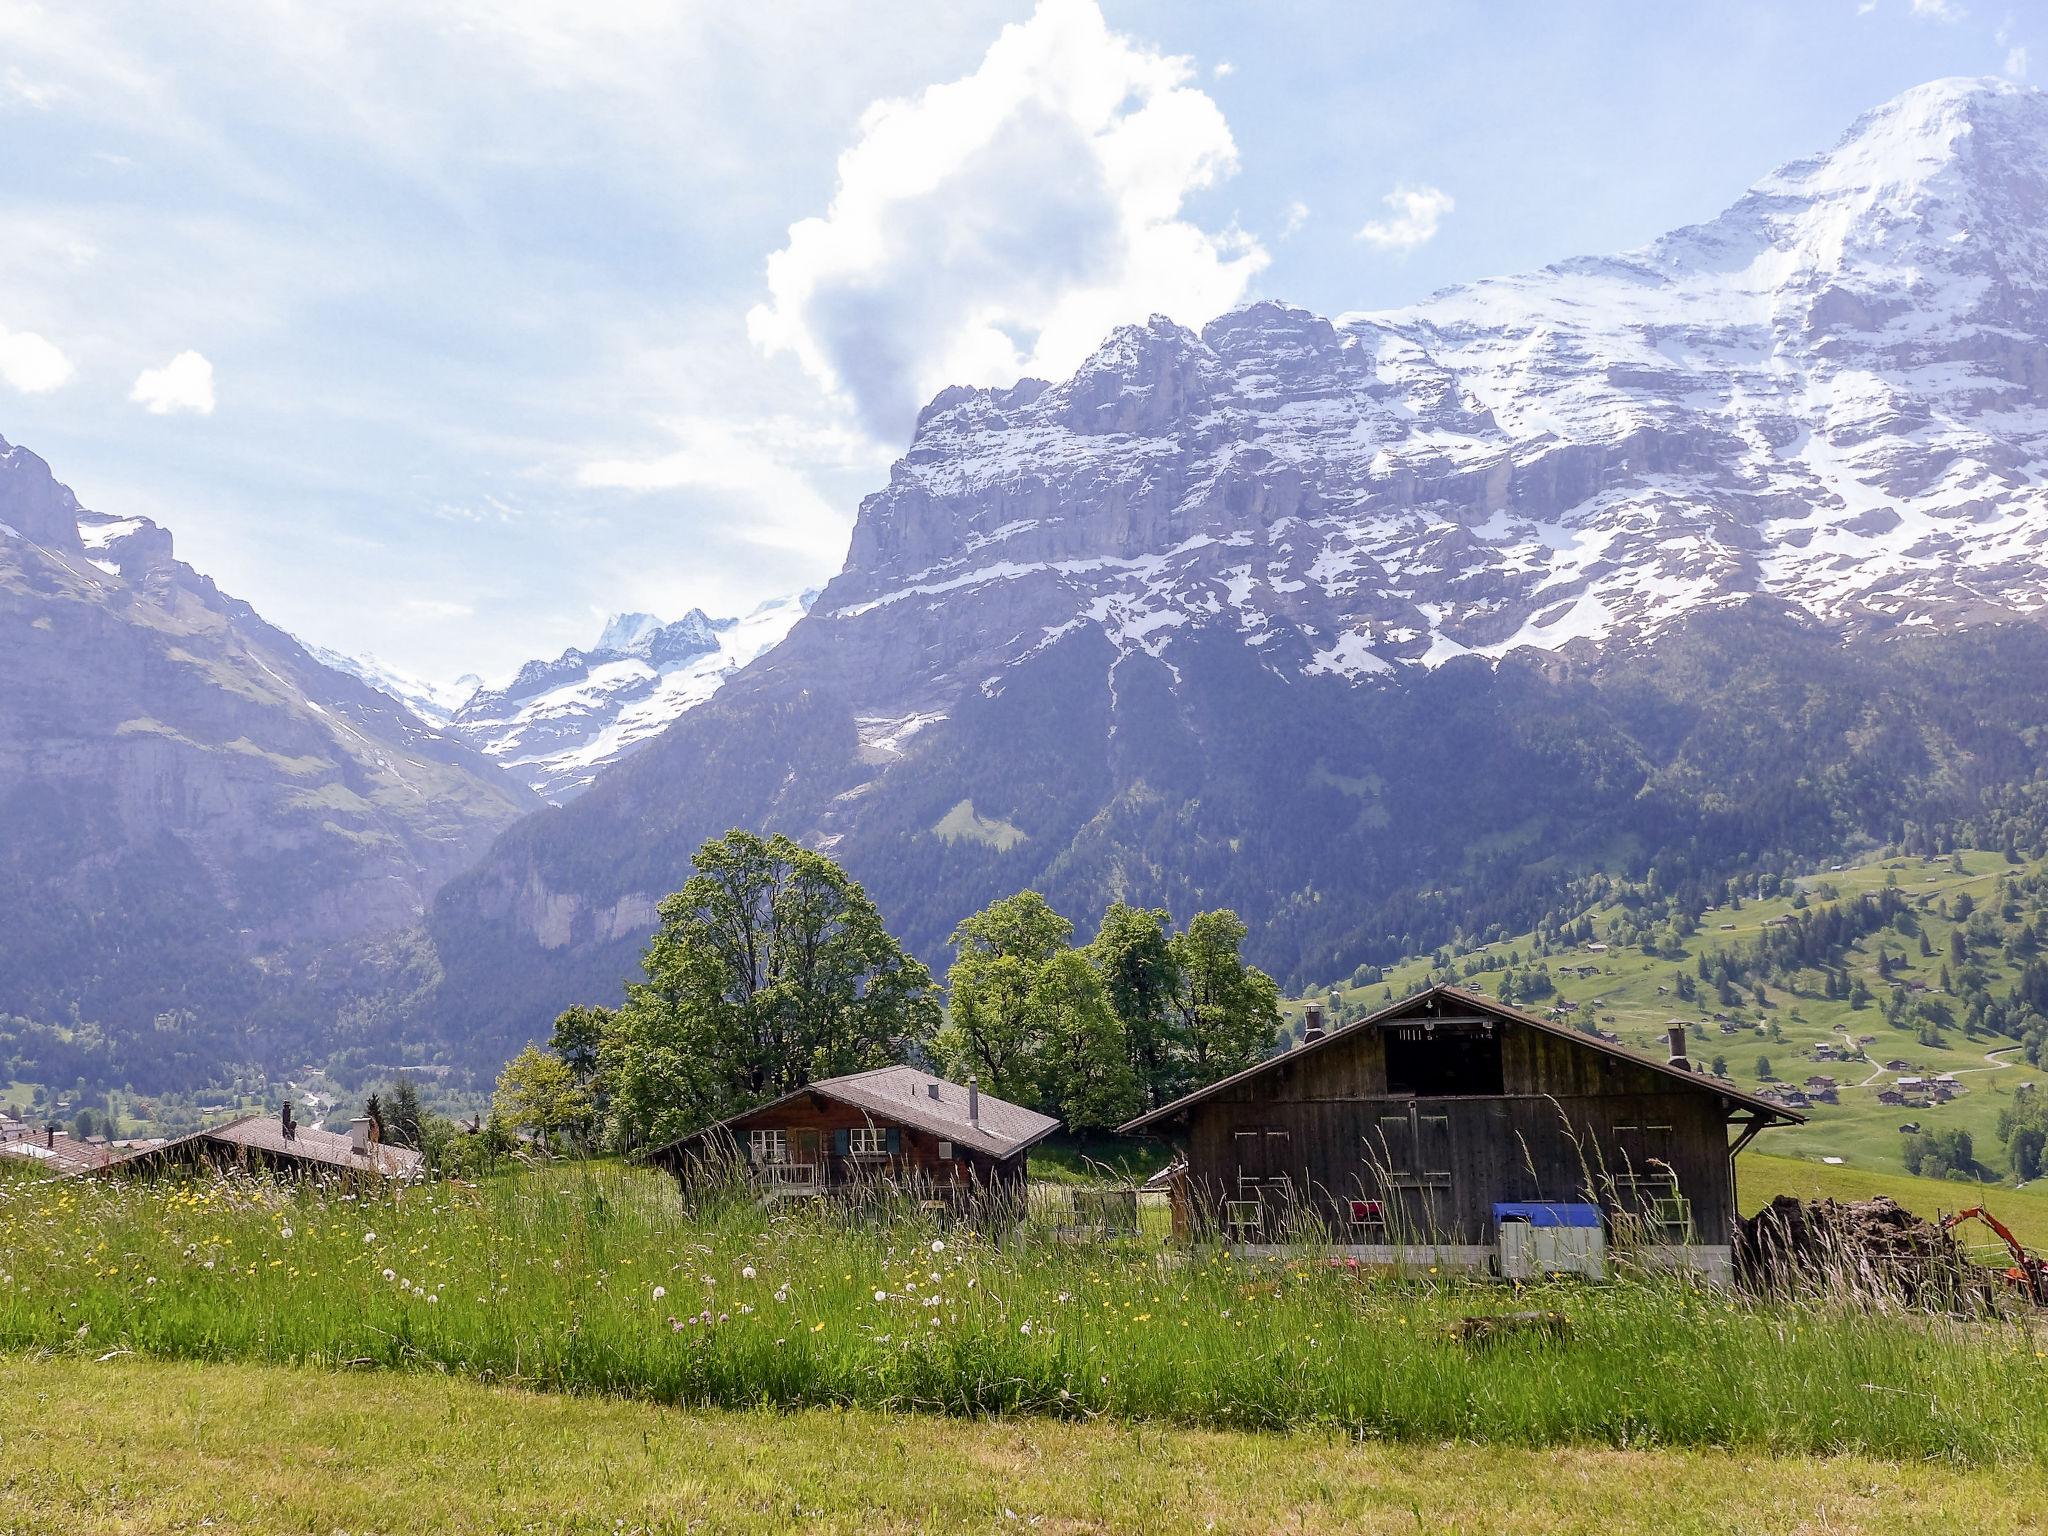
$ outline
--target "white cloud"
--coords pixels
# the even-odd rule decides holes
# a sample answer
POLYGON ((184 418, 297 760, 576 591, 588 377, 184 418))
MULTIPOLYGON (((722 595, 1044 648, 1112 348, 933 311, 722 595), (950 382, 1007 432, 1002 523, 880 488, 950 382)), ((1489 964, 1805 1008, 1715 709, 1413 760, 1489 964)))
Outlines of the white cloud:
POLYGON ((1299 199, 1289 202, 1284 214, 1280 237, 1284 239, 1290 238, 1301 230, 1309 219, 1311 210, 1307 204, 1299 199))
POLYGON ((2029 51, 2023 44, 2009 49, 2005 57, 2002 71, 2007 77, 2017 80, 2025 78, 2029 67, 2029 51))
POLYGON ((739 529, 747 542, 811 554, 842 543, 851 526, 851 508, 833 504, 796 465, 808 457, 830 452, 830 430, 821 433, 786 422, 762 424, 697 418, 670 424, 680 446, 656 457, 593 460, 579 467, 576 479, 584 486, 650 492, 688 489, 730 496, 746 509, 746 519, 739 529))
POLYGON ((1953 0, 1910 0, 1910 10, 1914 15, 1933 20, 1952 23, 1962 20, 1967 13, 1964 7, 1953 0))
POLYGON ((1180 216, 1186 199, 1235 170, 1235 145, 1219 107, 1190 81, 1193 66, 1110 31, 1094 0, 1042 0, 1030 21, 1005 27, 973 74, 910 98, 878 101, 862 116, 859 139, 839 157, 837 187, 826 214, 796 223, 767 266, 768 300, 748 313, 749 336, 769 353, 788 351, 882 440, 901 441, 918 406, 948 384, 999 384, 1029 373, 1058 377, 1070 372, 1116 326, 1158 311, 1197 326, 1236 302, 1268 258, 1254 240, 1234 230, 1212 235, 1180 216))
POLYGON ((1454 209, 1455 201, 1451 195, 1435 187, 1402 185, 1386 195, 1381 201, 1394 212, 1392 217, 1368 222, 1357 231, 1356 238, 1384 250, 1410 250, 1425 244, 1436 235, 1443 216, 1454 209))
POLYGON ((178 354, 161 368, 145 369, 138 375, 130 395, 131 400, 141 404, 152 414, 183 412, 210 415, 215 407, 213 368, 207 358, 195 351, 188 350, 178 354))
POLYGON ((1213 78, 1220 79, 1227 78, 1236 72, 1236 66, 1231 62, 1226 60, 1217 62, 1212 69, 1213 78))
POLYGON ((60 348, 35 332, 12 332, 0 325, 0 378, 15 390, 31 394, 53 391, 68 382, 76 370, 60 348))

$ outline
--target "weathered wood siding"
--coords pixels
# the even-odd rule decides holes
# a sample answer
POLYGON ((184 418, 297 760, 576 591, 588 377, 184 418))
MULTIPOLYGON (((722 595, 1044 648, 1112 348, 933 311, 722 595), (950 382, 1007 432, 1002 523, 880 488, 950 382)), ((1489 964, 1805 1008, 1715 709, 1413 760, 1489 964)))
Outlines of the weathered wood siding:
MULTIPOLYGON (((1593 1199, 1611 1212, 1669 1217, 1674 1193, 1689 1203, 1690 1241, 1726 1244, 1734 1213, 1726 1112, 1712 1093, 1689 1090, 1668 1075, 1502 1018, 1496 1021, 1502 1079, 1500 1093, 1399 1093, 1389 1088, 1387 1026, 1358 1028, 1190 1109, 1187 1130, 1191 1182, 1209 1204, 1257 1197, 1277 1220, 1308 1211, 1343 1230, 1352 1200, 1379 1201, 1396 1240, 1410 1235, 1455 1243, 1489 1243, 1497 1235, 1491 1207, 1501 1201, 1593 1199)), ((1663 1230, 1661 1241, 1689 1240, 1685 1234, 1663 1230)))

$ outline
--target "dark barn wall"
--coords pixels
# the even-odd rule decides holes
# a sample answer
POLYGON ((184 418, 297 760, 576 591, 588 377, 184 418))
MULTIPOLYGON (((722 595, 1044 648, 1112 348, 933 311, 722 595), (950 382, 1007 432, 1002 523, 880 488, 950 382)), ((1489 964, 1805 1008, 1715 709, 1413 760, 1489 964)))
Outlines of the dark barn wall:
MULTIPOLYGON (((1640 1214, 1649 1195, 1669 1192, 1663 1164, 1691 1207, 1693 1241, 1728 1243, 1734 1211, 1726 1113, 1713 1093, 1689 1091, 1666 1074, 1507 1020, 1497 1020, 1499 1092, 1401 1092, 1389 1080, 1389 1038, 1399 1021, 1347 1030, 1327 1046, 1255 1075, 1225 1094, 1191 1107, 1188 1128, 1190 1175, 1209 1203, 1257 1195, 1271 1208, 1302 1201, 1323 1217, 1338 1217, 1349 1199, 1382 1200, 1402 1232, 1455 1243, 1486 1244, 1496 1236, 1491 1207, 1498 1201, 1587 1199, 1640 1214)), ((1466 1067, 1485 1060, 1483 1038, 1449 1047, 1466 1067)), ((1406 1046, 1410 1072, 1437 1042, 1406 1046)))

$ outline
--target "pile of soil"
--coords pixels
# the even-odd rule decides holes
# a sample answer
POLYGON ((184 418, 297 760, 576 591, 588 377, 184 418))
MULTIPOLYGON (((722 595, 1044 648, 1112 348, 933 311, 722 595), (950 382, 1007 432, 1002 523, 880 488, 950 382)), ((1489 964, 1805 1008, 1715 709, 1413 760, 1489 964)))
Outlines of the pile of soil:
POLYGON ((1847 1299, 1892 1300, 1911 1306, 1947 1310, 1975 1310, 1992 1301, 1996 1287, 1990 1274, 1973 1262, 1953 1236, 1883 1196, 1858 1202, 1806 1201, 1781 1195, 1754 1216, 1738 1221, 1734 1257, 1738 1282, 1747 1289, 1770 1294, 1830 1295, 1847 1299))

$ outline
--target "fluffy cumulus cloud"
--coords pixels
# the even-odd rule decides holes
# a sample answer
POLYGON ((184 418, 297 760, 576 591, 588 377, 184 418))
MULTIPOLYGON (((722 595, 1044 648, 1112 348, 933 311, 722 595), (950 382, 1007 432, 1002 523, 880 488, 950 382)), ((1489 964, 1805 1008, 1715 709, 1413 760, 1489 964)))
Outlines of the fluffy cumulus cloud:
POLYGON ((44 393, 57 389, 69 381, 74 371, 73 365, 59 348, 37 333, 25 331, 11 331, 0 325, 0 381, 23 393, 44 393))
POLYGON ((182 412, 210 415, 215 407, 213 367, 208 359, 196 351, 187 350, 178 354, 162 367, 143 370, 136 379, 129 398, 153 414, 161 415, 182 412))
POLYGON ((787 244, 767 261, 768 299, 749 313, 749 334, 766 351, 793 353, 812 376, 854 408, 865 428, 886 441, 901 440, 921 403, 947 384, 998 384, 1029 374, 1058 378, 1071 371, 1115 326, 1160 311, 1193 326, 1237 302, 1267 258, 1255 241, 1235 230, 1208 232, 1183 216, 1187 199, 1235 170, 1236 148, 1221 110, 1192 80, 1194 66, 1110 31, 1094 0, 1042 0, 1031 19, 1005 28, 973 74, 910 98, 877 102, 862 116, 858 140, 839 158, 837 187, 827 212, 792 226, 787 244))
POLYGON ((1914 15, 1933 20, 1952 23, 1962 20, 1967 13, 1964 7, 1956 0, 1910 0, 1910 9, 1914 15))
POLYGON ((1369 221, 1356 232, 1358 239, 1383 250, 1404 251, 1424 245, 1437 234, 1442 218, 1454 209, 1455 203, 1451 195, 1433 186, 1404 186, 1387 194, 1381 201, 1392 211, 1390 217, 1369 221))

